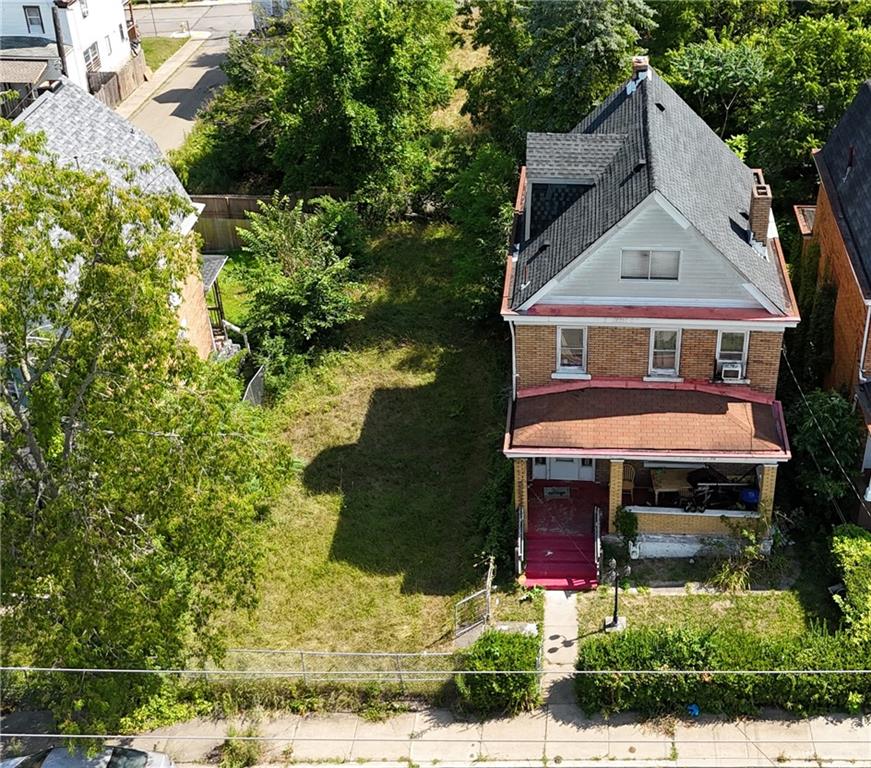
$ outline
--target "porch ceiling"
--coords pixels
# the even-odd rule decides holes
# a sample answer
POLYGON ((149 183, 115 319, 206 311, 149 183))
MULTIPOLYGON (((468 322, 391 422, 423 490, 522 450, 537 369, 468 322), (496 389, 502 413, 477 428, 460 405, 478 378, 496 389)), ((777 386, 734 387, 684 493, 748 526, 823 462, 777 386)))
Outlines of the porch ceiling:
POLYGON ((694 390, 602 387, 586 388, 520 397, 515 401, 506 438, 506 453, 520 456, 524 452, 534 455, 548 452, 611 456, 721 456, 725 459, 784 461, 790 457, 780 404, 694 390))

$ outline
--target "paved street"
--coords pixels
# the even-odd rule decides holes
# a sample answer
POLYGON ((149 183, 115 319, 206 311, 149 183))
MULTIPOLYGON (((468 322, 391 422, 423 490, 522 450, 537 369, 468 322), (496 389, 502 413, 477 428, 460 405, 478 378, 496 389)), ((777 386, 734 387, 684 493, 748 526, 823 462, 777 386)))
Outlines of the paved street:
POLYGON ((211 35, 205 42, 132 117, 132 122, 153 137, 164 152, 180 146, 191 127, 198 110, 207 101, 214 89, 225 82, 225 76, 219 67, 225 57, 231 34, 245 34, 253 27, 253 19, 249 3, 224 3, 208 6, 155 6, 139 5, 135 7, 136 20, 142 36, 167 35, 184 30, 207 32, 211 35))

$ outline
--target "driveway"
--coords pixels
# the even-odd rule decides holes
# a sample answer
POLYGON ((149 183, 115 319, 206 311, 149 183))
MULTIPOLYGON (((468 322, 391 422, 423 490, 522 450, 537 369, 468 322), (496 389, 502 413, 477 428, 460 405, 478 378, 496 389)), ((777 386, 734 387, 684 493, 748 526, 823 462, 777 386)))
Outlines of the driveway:
POLYGON ((198 110, 208 100, 215 89, 227 80, 219 65, 225 60, 231 34, 244 35, 254 27, 250 2, 197 6, 135 5, 135 18, 141 34, 145 36, 166 36, 182 30, 209 32, 210 36, 149 101, 130 118, 133 123, 153 137, 163 152, 179 147, 190 130, 198 110))

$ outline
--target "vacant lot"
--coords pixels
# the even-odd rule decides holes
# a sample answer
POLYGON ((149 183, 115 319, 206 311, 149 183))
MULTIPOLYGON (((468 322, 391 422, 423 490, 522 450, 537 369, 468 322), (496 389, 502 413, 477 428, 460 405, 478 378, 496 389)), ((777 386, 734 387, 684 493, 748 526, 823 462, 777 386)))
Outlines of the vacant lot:
POLYGON ((451 290, 452 262, 460 244, 448 225, 404 226, 393 227, 375 241, 364 288, 364 318, 349 329, 343 350, 330 352, 289 390, 273 412, 275 430, 305 467, 287 482, 268 529, 259 609, 251 616, 236 615, 230 620, 231 645, 253 647, 364 650, 419 650, 442 643, 451 631, 453 598, 479 582, 473 526, 474 507, 502 433, 505 340, 465 320, 451 290))

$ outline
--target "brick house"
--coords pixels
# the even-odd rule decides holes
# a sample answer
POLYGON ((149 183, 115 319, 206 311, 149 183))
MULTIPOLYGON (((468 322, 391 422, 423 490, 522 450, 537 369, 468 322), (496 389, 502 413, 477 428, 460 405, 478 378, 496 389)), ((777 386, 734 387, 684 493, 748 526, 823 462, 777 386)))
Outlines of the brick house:
MULTIPOLYGON (((57 157, 59 162, 76 166, 84 170, 106 172, 112 184, 128 185, 127 173, 129 169, 138 169, 137 183, 145 190, 173 193, 190 203, 192 213, 177 225, 184 235, 193 229, 199 214, 183 186, 152 139, 93 96, 65 78, 39 96, 14 122, 33 132, 43 132, 47 149, 57 157)), ((226 255, 201 256, 201 269, 191 275, 171 299, 177 309, 181 337, 187 340, 204 360, 214 353, 237 351, 239 347, 228 341, 217 277, 226 260, 226 255)))
MULTIPOLYGON (((805 249, 812 243, 819 246, 818 280, 833 283, 837 292, 833 322, 833 363, 825 378, 824 386, 846 392, 860 404, 869 433, 863 461, 863 470, 871 470, 871 340, 869 332, 871 321, 871 80, 864 82, 854 100, 830 135, 824 147, 813 154, 820 180, 816 205, 796 205, 794 209, 805 249)), ((871 485, 865 498, 871 501, 871 485)))
POLYGON ((507 265, 502 313, 512 332, 513 385, 503 452, 513 461, 518 530, 517 559, 526 583, 551 588, 588 588, 596 585, 601 535, 614 530, 616 512, 623 504, 638 515, 638 550, 642 557, 690 556, 715 543, 733 542, 733 529, 724 519, 741 524, 771 517, 777 466, 791 457, 781 406, 775 397, 783 331, 800 321, 771 210, 771 192, 760 171, 747 168, 646 62, 638 56, 632 77, 568 134, 529 134, 516 205, 515 243, 507 265))

